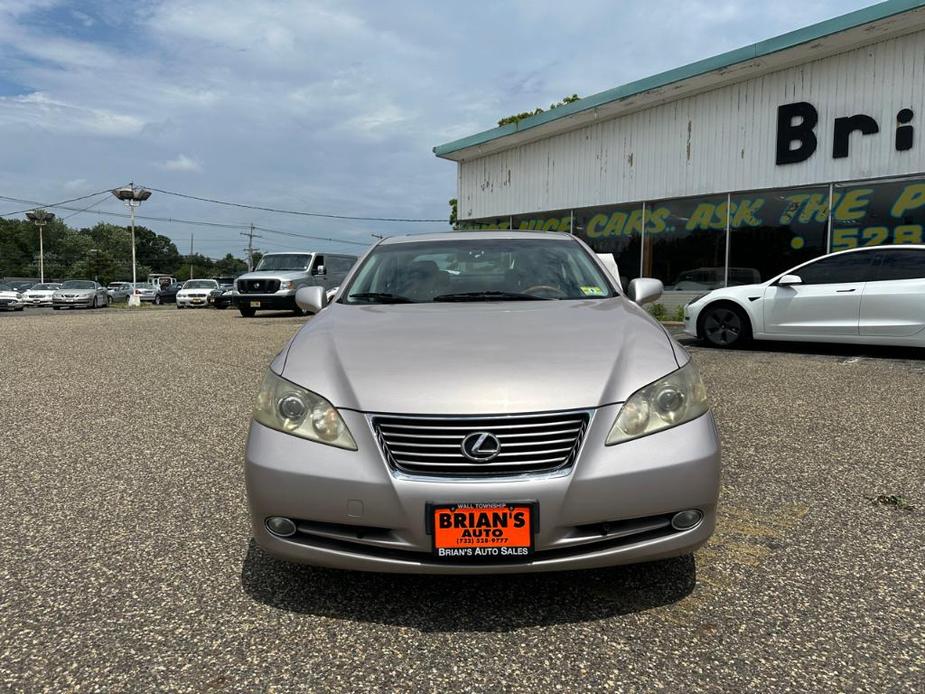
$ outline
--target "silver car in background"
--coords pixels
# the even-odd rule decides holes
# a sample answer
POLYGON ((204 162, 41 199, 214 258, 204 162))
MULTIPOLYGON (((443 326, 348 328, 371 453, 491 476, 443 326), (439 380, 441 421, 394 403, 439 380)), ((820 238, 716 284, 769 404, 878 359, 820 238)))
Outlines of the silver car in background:
POLYGON ((132 285, 131 294, 137 296, 141 302, 151 303, 155 303, 157 296, 157 290, 153 284, 140 282, 132 285))
POLYGON ((323 287, 304 287, 297 296, 303 308, 317 312, 273 361, 261 387, 249 433, 245 467, 253 536, 271 554, 291 561, 358 570, 429 573, 531 572, 598 567, 684 555, 706 542, 714 529, 720 476, 719 442, 703 383, 689 356, 639 304, 657 299, 663 289, 657 279, 635 279, 624 294, 608 270, 581 241, 568 234, 521 232, 459 232, 385 239, 355 266, 328 307, 323 287))
POLYGON ((96 281, 84 280, 69 280, 62 283, 59 289, 52 294, 52 307, 56 310, 63 308, 99 308, 109 306, 111 300, 106 289, 96 281))

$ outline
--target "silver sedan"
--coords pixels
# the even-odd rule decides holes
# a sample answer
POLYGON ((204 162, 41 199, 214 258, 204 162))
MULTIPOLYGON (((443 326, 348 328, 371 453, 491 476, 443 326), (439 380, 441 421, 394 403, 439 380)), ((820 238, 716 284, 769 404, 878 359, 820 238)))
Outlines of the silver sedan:
POLYGON ((99 308, 109 306, 111 300, 105 287, 94 281, 86 280, 69 280, 62 283, 60 287, 52 296, 52 306, 55 311, 63 308, 99 308))
POLYGON ((706 542, 714 529, 720 476, 720 446, 703 383, 688 353, 639 305, 657 299, 663 288, 657 279, 635 279, 626 292, 583 242, 567 234, 518 232, 467 232, 390 238, 379 243, 356 265, 329 306, 322 286, 299 289, 299 307, 316 313, 271 364, 259 393, 246 450, 246 478, 254 538, 268 552, 291 561, 358 570, 427 573, 508 573, 602 567, 687 554, 706 542))

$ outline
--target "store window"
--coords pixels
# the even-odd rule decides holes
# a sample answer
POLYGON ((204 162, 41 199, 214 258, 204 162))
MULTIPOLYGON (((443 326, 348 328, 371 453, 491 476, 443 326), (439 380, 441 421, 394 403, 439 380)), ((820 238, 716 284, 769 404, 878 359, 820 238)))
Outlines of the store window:
POLYGON ((925 242, 925 179, 862 184, 836 185, 833 192, 832 252, 858 247, 891 244, 920 244, 925 242))
POLYGON ((726 196, 672 200, 646 204, 643 270, 643 275, 663 280, 666 291, 705 291, 725 286, 726 196))
POLYGON ((596 253, 611 253, 620 271, 621 284, 625 287, 630 280, 639 277, 640 269, 642 218, 643 204, 625 206, 606 206, 578 209, 574 211, 573 233, 587 243, 596 253))
POLYGON ((515 230, 532 231, 554 231, 569 232, 571 228, 571 210, 559 210, 546 212, 517 215, 512 218, 512 227, 515 230))
POLYGON ((825 254, 828 225, 829 189, 822 187, 738 194, 731 196, 730 217, 730 244, 728 282, 730 286, 763 282, 798 264, 825 254))

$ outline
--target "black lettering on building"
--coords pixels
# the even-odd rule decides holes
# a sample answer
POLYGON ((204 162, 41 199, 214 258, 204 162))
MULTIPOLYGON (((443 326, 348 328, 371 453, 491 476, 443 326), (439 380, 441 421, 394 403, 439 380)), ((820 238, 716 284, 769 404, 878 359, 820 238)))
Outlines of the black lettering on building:
POLYGON ((879 133, 879 126, 873 118, 863 113, 848 117, 836 118, 834 122, 833 159, 848 158, 850 137, 851 133, 858 131, 865 135, 879 133))
POLYGON ((897 117, 897 126, 895 138, 895 149, 898 151, 906 151, 912 149, 914 128, 910 124, 914 115, 913 111, 907 107, 898 112, 897 117))
POLYGON ((814 129, 818 121, 818 113, 814 107, 807 102, 797 102, 790 104, 786 104, 778 107, 776 155, 776 165, 797 163, 807 160, 815 151, 817 147, 817 140, 814 129), (793 143, 797 143, 796 148, 792 147, 793 143))

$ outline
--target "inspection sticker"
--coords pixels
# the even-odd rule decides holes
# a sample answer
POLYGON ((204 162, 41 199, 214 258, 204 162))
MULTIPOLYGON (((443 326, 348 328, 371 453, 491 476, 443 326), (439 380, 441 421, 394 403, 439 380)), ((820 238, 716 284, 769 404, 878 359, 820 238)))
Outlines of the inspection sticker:
POLYGON ((595 286, 581 286, 580 289, 584 295, 589 296, 604 296, 604 291, 601 287, 595 286))
POLYGON ((428 530, 432 532, 434 554, 439 557, 452 558, 515 558, 528 556, 533 550, 533 532, 536 506, 532 503, 472 503, 460 504, 430 505, 428 509, 429 519, 428 530))

